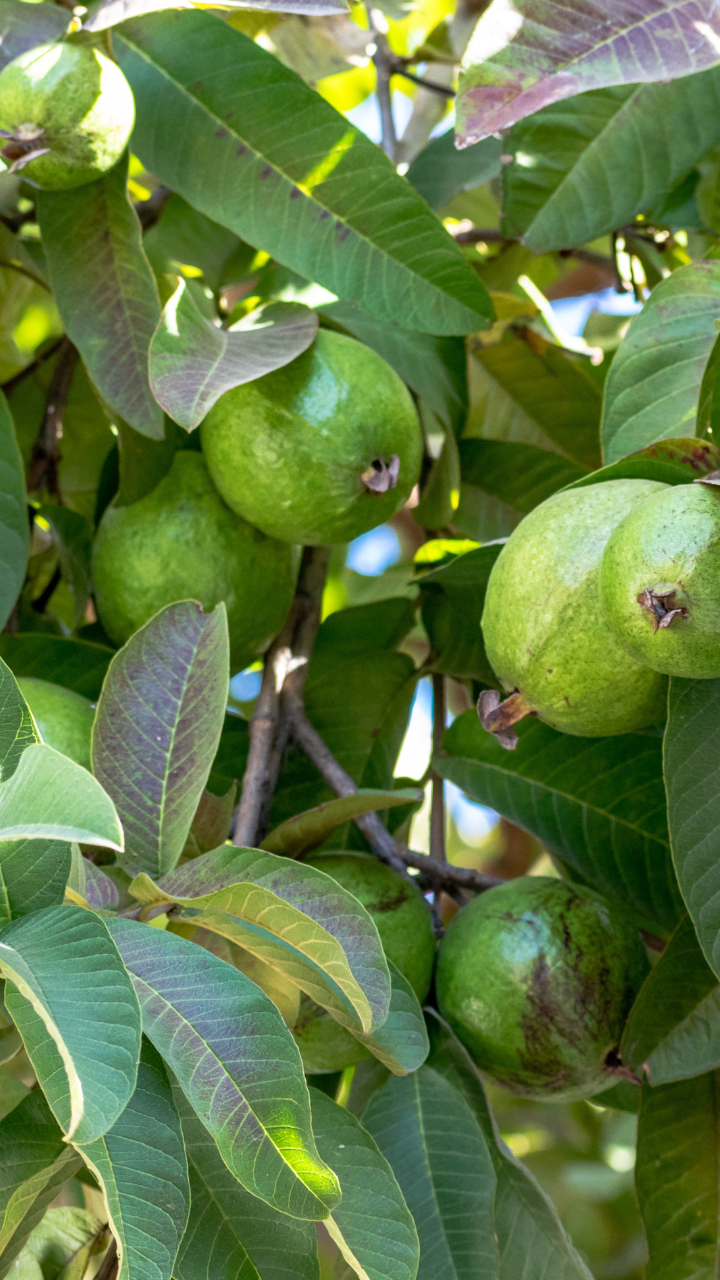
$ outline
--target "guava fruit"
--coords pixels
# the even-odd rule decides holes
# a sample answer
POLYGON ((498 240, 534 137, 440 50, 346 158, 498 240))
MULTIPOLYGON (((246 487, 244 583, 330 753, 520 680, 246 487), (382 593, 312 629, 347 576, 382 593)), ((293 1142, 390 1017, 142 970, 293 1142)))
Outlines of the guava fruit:
POLYGON ((190 598, 198 600, 207 611, 223 600, 227 606, 232 670, 242 670, 260 655, 280 628, 292 602, 296 573, 295 558, 291 546, 267 537, 227 508, 215 489, 201 453, 182 450, 175 455, 171 469, 150 494, 128 507, 109 506, 101 519, 93 549, 93 575, 98 616, 110 638, 120 645, 162 608, 173 602, 190 598))
POLYGON ((405 503, 419 477, 423 448, 418 418, 407 388, 391 367, 369 347, 335 332, 321 330, 310 348, 286 366, 225 393, 211 409, 201 426, 202 444, 212 478, 229 507, 269 535, 295 544, 318 545, 349 541, 389 519, 405 503))
POLYGON ((21 692, 29 707, 42 741, 89 770, 90 759, 91 733, 95 715, 95 710, 89 700, 62 686, 35 677, 20 677, 17 681, 21 692))
POLYGON ((698 482, 674 487, 652 496, 628 514, 612 533, 603 556, 601 575, 601 598, 607 624, 628 655, 660 673, 693 678, 714 678, 720 676, 720 491, 715 484, 698 482))
POLYGON ((622 519, 652 494, 666 494, 668 486, 647 480, 619 479, 556 494, 533 510, 514 531, 495 563, 488 584, 482 622, 487 657, 503 688, 514 696, 495 709, 497 694, 487 690, 481 697, 480 711, 484 726, 500 735, 524 714, 533 713, 548 724, 567 733, 582 736, 607 736, 635 731, 665 718, 666 680, 628 655, 608 626, 600 602, 599 582, 602 556, 609 536, 622 519))
POLYGON ((512 1091, 530 1098, 569 1101, 594 1095, 616 1083, 623 1069, 616 1052, 623 1026, 636 995, 650 968, 636 925, 622 910, 611 906, 594 891, 556 879, 529 876, 509 881, 480 895, 456 914, 440 947, 436 978, 438 1007, 478 1066, 512 1091))
POLYGON ((0 73, 0 132, 7 141, 0 154, 35 185, 48 190, 67 189, 93 182, 116 163, 127 145, 134 123, 134 102, 131 90, 120 68, 93 45, 61 42, 41 45, 15 58, 0 73))
MULTIPOLYGON (((331 876, 358 899, 370 914, 377 928, 387 957, 394 962, 410 983, 421 1004, 429 990, 436 950, 435 940, 429 909, 418 888, 370 855, 359 852, 333 852, 317 853, 303 860, 331 876)), ((368 1050, 326 1012, 303 994, 293 1033, 300 1048, 305 1071, 321 1073, 340 1070, 371 1056, 368 1050)))

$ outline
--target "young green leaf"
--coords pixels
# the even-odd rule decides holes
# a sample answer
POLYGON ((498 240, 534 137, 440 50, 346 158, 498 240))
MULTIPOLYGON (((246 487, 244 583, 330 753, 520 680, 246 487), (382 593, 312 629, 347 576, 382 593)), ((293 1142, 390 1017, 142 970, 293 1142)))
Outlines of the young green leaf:
POLYGON ((488 326, 493 306, 473 270, 416 191, 397 174, 385 154, 271 54, 209 13, 157 14, 123 24, 114 37, 115 53, 135 95, 138 116, 132 145, 149 170, 201 212, 302 275, 383 320, 437 334, 463 334, 488 326), (187 163, 188 145, 204 156, 201 167, 187 163))
POLYGON ((187 1163, 179 1119, 162 1059, 147 1040, 143 1040, 135 1092, 112 1128, 94 1142, 77 1147, 85 1162, 97 1178, 107 1202, 111 1227, 117 1243, 119 1263, 118 1280, 171 1280, 178 1248, 187 1222, 190 1204, 187 1163))
POLYGON ((261 849, 288 857, 297 857, 303 852, 319 846, 336 827, 363 813, 391 808, 420 800, 423 794, 416 789, 406 788, 395 791, 375 791, 367 789, 360 789, 352 795, 327 802, 287 820, 268 834, 262 842, 261 849))
POLYGON ((168 606, 137 631, 112 660, 102 689, 93 730, 92 755, 94 773, 115 802, 126 832, 126 849, 119 862, 132 875, 144 870, 157 877, 174 868, 180 856, 210 770, 223 726, 228 687, 229 649, 226 612, 223 604, 207 615, 193 600, 168 606))
POLYGON ((10 668, 0 658, 0 782, 6 783, 16 770, 22 754, 27 747, 39 743, 39 738, 30 711, 10 668))
POLYGON ((25 483, 22 460, 15 436, 14 423, 5 397, 0 392, 0 631, 5 626, 22 586, 27 564, 29 545, 29 526, 26 502, 25 483))
POLYGON ((8 1011, 19 1029, 28 1054, 51 1108, 67 1137, 83 1143, 92 1141, 111 1128, 135 1089, 140 1043, 140 1012, 133 986, 103 920, 92 912, 68 905, 45 909, 8 925, 0 934, 0 970, 8 982, 5 998, 8 1011))
POLYGON ((249 1191, 280 1211, 299 1218, 323 1219, 333 1210, 339 1195, 335 1177, 318 1156, 311 1130, 309 1101, 298 1050, 275 1005, 244 975, 210 953, 177 936, 120 917, 107 924, 138 992, 145 1032, 175 1074, 184 1093, 217 1144, 222 1160, 249 1191))
POLYGON ((114 804, 99 782, 84 768, 46 744, 36 742, 25 750, 13 775, 0 789, 0 841, 29 838, 86 842, 123 851, 123 834, 114 804))
POLYGON ((10 921, 50 906, 62 904, 71 864, 71 846, 67 841, 32 839, 0 841, 0 928, 4 928, 10 921))
POLYGON ((338 1176, 342 1192, 342 1200, 325 1225, 347 1263, 362 1280, 416 1280, 419 1257, 419 1242, 416 1227, 389 1163, 381 1154, 375 1142, 350 1112, 339 1106, 323 1093, 313 1087, 310 1091, 314 1132, 321 1155, 338 1176))
MULTIPOLYGON (((17 677, 27 676, 45 679, 71 689, 95 702, 99 696, 107 667, 114 652, 105 646, 74 638, 67 638, 40 632, 29 632, 15 635, 0 634, 0 657, 17 677)), ((0 699, 3 685, 0 681, 0 699)))
POLYGON ((562 488, 581 478, 586 473, 585 469, 559 455, 529 444, 471 438, 460 442, 460 455, 462 478, 465 483, 476 485, 522 512, 528 512, 562 488))

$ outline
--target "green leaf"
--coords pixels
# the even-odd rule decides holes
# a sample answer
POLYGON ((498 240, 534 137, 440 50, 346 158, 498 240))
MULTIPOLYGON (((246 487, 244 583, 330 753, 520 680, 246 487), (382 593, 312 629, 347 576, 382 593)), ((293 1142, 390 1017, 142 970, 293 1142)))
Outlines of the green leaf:
POLYGON ((607 464, 656 441, 696 434, 696 412, 704 369, 717 336, 714 322, 720 308, 720 262, 702 261, 680 268, 655 287, 642 311, 633 320, 615 355, 606 383, 602 427, 603 456, 607 464))
POLYGON ((162 1060, 149 1042, 143 1040, 135 1092, 111 1129, 95 1141, 78 1148, 85 1162, 98 1179, 106 1199, 120 1260, 117 1280, 171 1280, 177 1251, 187 1222, 190 1204, 187 1164, 180 1123, 162 1060))
POLYGON ((2 25, 3 39, 0 48, 0 70, 22 53, 26 52, 43 43, 52 42, 64 34, 70 21, 67 15, 44 6, 40 9, 27 10, 25 0, 3 0, 0 4, 0 21, 2 25))
POLYGON ((720 468, 720 451, 715 444, 707 440, 681 438, 657 442, 599 469, 567 486, 574 489, 611 480, 624 478, 656 480, 670 485, 687 484, 698 477, 720 468))
POLYGON ((39 910, 62 903, 71 863, 71 846, 67 841, 26 839, 24 840, 0 841, 0 930, 12 920, 39 910))
POLYGON ((14 423, 6 400, 0 391, 0 632, 8 620, 25 578, 29 546, 29 533, 23 464, 15 436, 14 423))
POLYGON ((460 150, 455 147, 454 131, 449 130, 432 140, 413 160, 406 174, 408 180, 420 193, 433 210, 440 212, 459 192, 472 190, 499 176, 501 172, 501 155, 503 145, 498 137, 489 137, 477 146, 460 150))
POLYGON ((50 1105, 66 1136, 87 1143, 104 1134, 114 1123, 134 1091, 140 1047, 140 1013, 134 989, 104 922, 92 913, 75 906, 51 907, 8 925, 0 934, 0 971, 8 979, 5 1000, 50 1105))
POLYGON ((319 869, 268 853, 225 845, 189 863, 154 884, 145 874, 132 881, 131 891, 138 900, 148 904, 174 902, 191 911, 190 922, 219 933, 248 950, 285 975, 345 1025, 366 1032, 382 1024, 387 1018, 390 994, 389 976, 377 929, 364 907, 334 880, 319 869))
POLYGON ((549 452, 534 445, 493 440, 467 439, 460 442, 460 457, 463 482, 476 485, 526 514, 560 489, 583 477, 586 470, 557 454, 549 452))
POLYGON ((137 121, 132 146, 148 169, 199 211, 302 275, 379 318, 437 334, 461 334, 485 327, 493 315, 490 300, 468 262, 414 189, 398 175, 385 155, 296 75, 253 41, 207 13, 157 14, 123 24, 114 35, 115 53, 136 97, 137 121), (202 166, 188 163, 188 149, 203 156, 202 166))
POLYGON ((200 798, 183 851, 184 858, 194 858, 212 850, 222 844, 228 837, 231 826, 237 790, 237 784, 234 780, 226 792, 219 796, 205 789, 200 798))
POLYGON ((39 514, 49 523, 63 579, 73 599, 74 604, 73 631, 80 625, 85 615, 91 591, 91 550, 92 532, 89 520, 75 511, 58 505, 44 504, 39 508, 39 514))
POLYGON ((39 738, 28 707, 10 668, 0 658, 0 781, 6 784, 16 771, 22 755, 26 748, 39 743, 39 738))
POLYGON ((710 436, 716 446, 720 443, 720 382, 718 382, 718 372, 720 368, 720 337, 716 339, 705 367, 699 394, 696 429, 699 436, 710 436))
POLYGON ((477 715, 470 710, 457 718, 444 737, 445 755, 434 758, 434 766, 441 776, 457 784, 472 800, 489 806, 538 837, 549 850, 603 893, 669 930, 677 924, 683 909, 670 855, 662 774, 660 739, 637 734, 597 739, 580 739, 556 732, 539 721, 526 720, 518 726, 519 743, 515 753, 507 752, 481 728, 477 715))
POLYGON ((37 192, 36 207, 53 290, 66 332, 79 350, 93 383, 109 406, 138 432, 156 440, 163 439, 163 412, 151 394, 148 375, 148 351, 152 336, 160 320, 160 305, 155 280, 142 249, 139 222, 126 193, 128 161, 127 154, 98 181, 70 190, 37 192))
POLYGON ((305 307, 290 303, 278 303, 251 313, 227 329, 215 326, 202 314, 190 283, 181 278, 177 289, 165 306, 160 324, 150 344, 149 366, 150 382, 154 396, 173 420, 189 431, 196 428, 223 393, 232 388, 260 377, 290 362, 310 346, 318 329, 318 316, 305 307))
POLYGON ((99 701, 93 731, 92 751, 93 771, 116 804, 126 832, 126 850, 119 862, 130 875, 144 870, 156 877, 172 869, 179 860, 221 736, 228 690, 229 650, 226 610, 222 604, 207 615, 196 602, 186 601, 168 606, 142 627, 112 659, 99 701))
POLYGON ((468 551, 451 559, 449 563, 424 571, 419 578, 422 619, 430 641, 432 670, 461 678, 472 678, 493 686, 497 682, 486 656, 480 624, 487 584, 493 566, 501 549, 500 545, 490 545, 468 551))
POLYGON ((77 1280, 82 1280, 93 1252, 101 1250, 105 1231, 104 1224, 93 1214, 83 1208, 50 1208, 41 1222, 35 1227, 13 1269, 19 1280, 77 1280))
POLYGON ((678 926, 667 947, 646 980, 634 1004, 624 1030, 620 1050, 622 1062, 636 1071, 644 1067, 649 1081, 653 1086, 696 1076, 720 1066, 720 990, 717 977, 704 959, 691 918, 685 917, 678 926))
POLYGON ((173 265, 191 264, 201 271, 204 282, 215 293, 224 285, 233 284, 250 277, 255 251, 252 246, 246 245, 231 231, 201 214, 177 194, 172 194, 163 206, 157 222, 145 234, 143 240, 144 249, 157 275, 172 269, 173 265))
POLYGON ((222 1159, 247 1190, 280 1211, 299 1218, 322 1219, 334 1208, 339 1195, 336 1179, 317 1154, 311 1128, 309 1101, 298 1050, 275 1005, 244 975, 210 953, 172 934, 119 918, 108 925, 135 984, 142 1010, 143 1029, 179 1080, 181 1088, 217 1144, 222 1159))
POLYGON ((314 1226, 278 1212, 246 1190, 228 1170, 207 1130, 194 1113, 176 1081, 172 1087, 176 1105, 181 1118, 190 1176, 191 1200, 190 1216, 180 1249, 174 1273, 178 1280, 280 1280, 290 1276, 295 1280, 319 1280, 314 1226))
POLYGON ((114 804, 99 782, 81 766, 46 744, 36 743, 25 749, 13 777, 0 788, 0 841, 15 839, 42 839, 86 842, 120 851, 123 847, 123 834, 114 804))
POLYGON ((303 852, 317 847, 336 827, 361 814, 416 802, 422 798, 422 793, 413 787, 395 791, 375 791, 362 788, 352 795, 333 800, 294 816, 271 831, 261 844, 261 848, 269 852, 295 858, 303 852))
POLYGON ((342 1191, 342 1202, 324 1224, 347 1262, 363 1280, 416 1280, 419 1255, 419 1243, 416 1227, 390 1165, 380 1153, 375 1142, 352 1115, 314 1087, 310 1091, 313 1119, 313 1128, 321 1155, 337 1175, 342 1191))
POLYGON ((350 1027, 353 1036, 395 1075, 406 1075, 417 1070, 427 1058, 429 1045, 423 1014, 413 988, 391 959, 387 960, 391 981, 390 1005, 387 1017, 383 1024, 368 1034, 362 1034, 350 1027))
MULTIPOLYGON (((12 635, 0 634, 0 656, 16 677, 27 676, 45 679, 70 689, 94 701, 98 699, 107 667, 114 652, 105 646, 74 638, 68 638, 37 632, 29 632, 12 635)), ((2 697, 2 687, 0 683, 0 697, 2 697)))
POLYGON ((635 1178, 637 1195, 648 1241, 649 1257, 646 1280, 712 1280, 717 1271, 719 1181, 718 1086, 717 1073, 710 1073, 691 1080, 656 1087, 643 1086, 638 1128, 636 1173, 635 1178))
POLYGON ((115 882, 100 867, 96 867, 90 859, 83 856, 77 843, 71 844, 71 865, 66 887, 66 894, 75 894, 81 899, 76 905, 86 905, 91 908, 102 911, 119 907, 119 893, 115 882))
POLYGON ((0 1122, 0 1277, 4 1277, 33 1229, 42 1219, 47 1207, 57 1195, 62 1185, 79 1170, 82 1162, 76 1152, 68 1146, 42 1092, 36 1089, 0 1122))
POLYGON ((498 1257, 493 1221, 493 1199, 496 1181, 488 1148, 476 1118, 462 1096, 432 1068, 424 1066, 410 1076, 392 1079, 371 1098, 362 1123, 390 1164, 416 1224, 420 1245, 418 1280, 437 1280, 438 1275, 453 1280, 496 1280, 498 1257))

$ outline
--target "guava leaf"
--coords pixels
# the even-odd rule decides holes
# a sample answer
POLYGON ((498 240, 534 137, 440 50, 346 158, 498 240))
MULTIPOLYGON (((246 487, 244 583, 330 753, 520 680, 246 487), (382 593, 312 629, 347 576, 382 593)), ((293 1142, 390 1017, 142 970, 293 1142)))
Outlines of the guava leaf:
POLYGON ((71 629, 75 630, 83 620, 91 591, 91 563, 92 529, 90 522, 86 517, 71 509, 55 504, 41 505, 38 513, 49 523, 63 579, 73 599, 74 605, 74 615, 71 629))
POLYGON ((412 161, 406 175, 407 179, 421 194, 433 210, 440 213, 459 192, 472 190, 499 176, 501 172, 501 154, 504 148, 499 137, 489 137, 476 146, 462 150, 456 149, 453 131, 449 130, 432 140, 412 161))
POLYGON ((683 1277, 712 1277, 717 1269, 720 1135, 718 1128, 718 1074, 713 1072, 685 1081, 655 1087, 643 1086, 638 1126, 635 1186, 649 1249, 648 1280, 679 1280, 683 1277))
POLYGON ((419 1257, 419 1241, 415 1224, 388 1161, 381 1155, 375 1142, 350 1112, 339 1106, 323 1093, 313 1087, 310 1091, 314 1133, 322 1156, 338 1177, 342 1192, 342 1200, 325 1225, 344 1258, 362 1280, 416 1280, 419 1257))
POLYGON ((102 1251, 107 1239, 105 1223, 93 1213, 78 1207, 51 1207, 31 1233, 11 1272, 15 1280, 82 1280, 93 1257, 102 1251))
POLYGON ((295 858, 305 851, 319 846, 336 827, 360 814, 420 801, 423 794, 416 789, 405 788, 395 791, 374 791, 367 789, 360 789, 352 795, 327 802, 287 820, 268 834, 261 844, 261 848, 269 852, 295 858))
POLYGON ((667 947, 646 980, 634 1004, 624 1030, 620 1050, 621 1061, 637 1072, 644 1067, 650 1083, 654 1086, 699 1075, 720 1066, 720 984, 704 957, 691 919, 687 915, 678 926, 667 947))
POLYGON ((499 131, 547 105, 588 90, 640 81, 671 80, 717 65, 720 28, 714 6, 699 6, 692 0, 661 0, 651 6, 636 4, 631 0, 588 0, 580 11, 573 0, 493 0, 476 26, 465 55, 457 105, 459 137, 467 144, 499 131))
POLYGON ((720 261, 700 261, 678 269, 654 288, 643 310, 635 316, 614 357, 605 387, 602 432, 603 455, 607 464, 656 441, 696 434, 696 413, 704 369, 717 336, 714 322, 720 308, 720 261))
POLYGON ((639 734, 597 739, 577 738, 562 734, 536 720, 525 720, 518 725, 519 744, 513 753, 505 751, 481 726, 474 710, 459 716, 444 736, 445 755, 434 758, 434 766, 441 776, 459 785, 471 799, 491 807, 541 840, 549 850, 603 893, 671 931, 684 912, 670 854, 663 783, 660 739, 639 734))
POLYGON ((228 838, 235 806, 237 784, 234 780, 225 794, 219 796, 205 788, 200 798, 183 851, 184 858, 195 858, 218 847, 228 838))
POLYGON ((157 877, 174 868, 181 854, 220 739, 228 691, 229 647, 226 612, 223 603, 206 615, 196 601, 184 601, 168 606, 143 626, 111 660, 93 726, 92 752, 93 772, 115 802, 126 832, 126 850, 118 861, 130 875, 144 870, 157 877))
POLYGON ((480 624, 488 579, 502 546, 496 544, 476 548, 454 556, 449 562, 434 568, 417 565, 422 618, 431 646, 431 664, 434 671, 462 678, 475 678, 490 686, 495 685, 495 677, 486 656, 480 624))
POLYGON ((530 444, 480 439, 467 439, 460 442, 461 471, 463 482, 476 485, 525 514, 561 489, 586 475, 585 469, 559 455, 530 444))
POLYGON ((379 936, 371 917, 354 896, 319 869, 260 851, 224 845, 153 883, 146 875, 137 876, 129 890, 141 903, 175 903, 195 913, 187 918, 193 923, 223 935, 285 974, 288 979, 329 1010, 345 1026, 367 1032, 383 1024, 388 1015, 390 988, 388 970, 379 936))
POLYGON ((83 23, 83 30, 96 31, 106 30, 128 19, 141 17, 146 14, 166 9, 175 9, 190 8, 190 0, 99 0, 99 3, 92 3, 88 8, 88 13, 83 23))
POLYGON ((123 847, 123 834, 113 802, 97 780, 84 768, 46 744, 36 742, 25 750, 13 775, 0 789, 0 841, 19 839, 44 839, 86 842, 121 851, 123 847))
POLYGON ((352 1033, 392 1074, 400 1076, 416 1071, 426 1059, 429 1051, 429 1043, 423 1013, 414 991, 410 984, 394 963, 388 959, 391 982, 390 1007, 384 1024, 368 1034, 362 1034, 350 1027, 352 1033))
POLYGON ((469 263, 415 190, 397 174, 386 155, 299 77, 252 40, 207 13, 154 14, 122 25, 114 35, 115 54, 135 94, 138 112, 132 146, 149 170, 197 209, 301 275, 381 319, 435 334, 462 334, 485 327, 493 315, 491 301, 469 263), (202 166, 187 163, 188 147, 204 157, 202 166))
POLYGON ((24 581, 29 549, 29 524, 27 512, 24 471, 22 460, 16 439, 13 420, 5 397, 0 391, 0 631, 4 627, 12 610, 24 581))
POLYGON ((12 920, 50 906, 62 904, 71 863, 71 845, 63 840, 16 839, 8 841, 0 841, 0 930, 12 920))
POLYGON ((153 439, 163 439, 163 412, 151 393, 148 374, 148 349, 161 315, 156 283, 142 248, 139 222, 126 193, 128 153, 99 180, 81 187, 62 191, 38 191, 35 204, 53 290, 66 332, 80 352, 91 379, 108 405, 137 431, 153 439))
MULTIPOLYGON (((94 701, 99 697, 105 672, 114 652, 105 646, 74 638, 67 638, 40 632, 29 632, 12 635, 0 634, 0 656, 16 677, 27 676, 46 679, 70 689, 94 701)), ((0 698, 3 686, 0 682, 0 698)))
POLYGON ((278 1212, 245 1190, 224 1164, 212 1139, 175 1080, 172 1085, 175 1102, 181 1121, 190 1174, 191 1202, 190 1215, 174 1271, 177 1280, 228 1280, 278 1280, 289 1275, 295 1280, 320 1280, 314 1226, 310 1223, 278 1212))
POLYGON ((654 480, 671 485, 691 483, 695 479, 720 468, 720 450, 712 441, 690 438, 659 441, 595 471, 567 486, 570 490, 610 480, 626 478, 654 480))
POLYGON ((117 1243, 120 1262, 117 1280, 170 1280, 179 1245, 187 1222, 190 1204, 188 1171, 180 1123, 163 1062, 151 1044, 144 1038, 139 1062, 136 1088, 129 1102, 110 1130, 93 1142, 77 1147, 85 1162, 98 1179, 108 1206, 111 1227, 117 1243))
POLYGON ((27 747, 39 743, 39 738, 30 711, 9 667, 0 658, 0 781, 5 784, 16 770, 22 754, 27 747))
POLYGON ((143 1030, 176 1076, 186 1097, 212 1136, 228 1169, 252 1194, 290 1216, 312 1220, 325 1218, 335 1205, 339 1195, 336 1178, 318 1156, 311 1128, 309 1100, 299 1052, 275 1005, 245 975, 203 949, 179 937, 132 921, 118 918, 107 923, 137 990, 142 1012, 143 1030))
POLYGON ((189 431, 196 428, 223 393, 232 388, 260 377, 290 362, 310 346, 317 332, 318 318, 316 313, 298 304, 277 303, 251 313, 228 329, 214 326, 202 313, 195 299, 191 283, 181 279, 177 289, 165 305, 160 323, 150 345, 149 366, 151 388, 156 399, 175 422, 189 431))
POLYGON ((103 920, 93 913, 75 906, 65 905, 40 911, 8 925, 0 934, 0 970, 8 982, 5 997, 7 1007, 22 1036, 28 1054, 51 1108, 67 1137, 80 1142, 90 1142, 110 1129, 134 1091, 140 1047, 140 1011, 133 987, 103 920))
POLYGON ((72 852, 70 872, 67 878, 66 893, 80 906, 86 905, 92 909, 101 910, 116 908, 119 903, 119 891, 113 880, 90 860, 83 857, 78 844, 74 842, 70 847, 72 852))
POLYGON ((2 0, 0 7, 0 22, 4 38, 0 47, 0 70, 21 54, 30 50, 41 44, 54 41, 65 33, 71 20, 68 16, 50 6, 29 10, 24 0, 2 0))

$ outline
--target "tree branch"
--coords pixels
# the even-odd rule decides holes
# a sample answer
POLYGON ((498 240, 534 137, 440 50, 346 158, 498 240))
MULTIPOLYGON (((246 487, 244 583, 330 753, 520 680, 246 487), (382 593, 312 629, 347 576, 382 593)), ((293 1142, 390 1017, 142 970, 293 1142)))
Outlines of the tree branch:
POLYGON ((381 146, 390 159, 394 161, 397 144, 391 98, 390 79, 393 72, 394 57, 384 34, 377 29, 370 0, 366 0, 365 4, 370 32, 375 46, 375 52, 372 59, 376 69, 376 90, 381 122, 381 146))
POLYGON ((58 467, 61 457, 59 446, 66 403, 78 359, 78 352, 69 339, 65 337, 60 344, 58 358, 49 389, 45 416, 33 446, 28 472, 27 486, 29 493, 44 488, 51 494, 59 496, 58 467))
MULTIPOLYGON (((439 862, 446 863, 445 829, 444 780, 431 768, 431 786, 432 792, 430 830, 430 857, 439 862)), ((441 753, 446 716, 446 696, 444 675, 435 673, 432 677, 433 703, 432 736, 432 752, 433 758, 441 753)))

